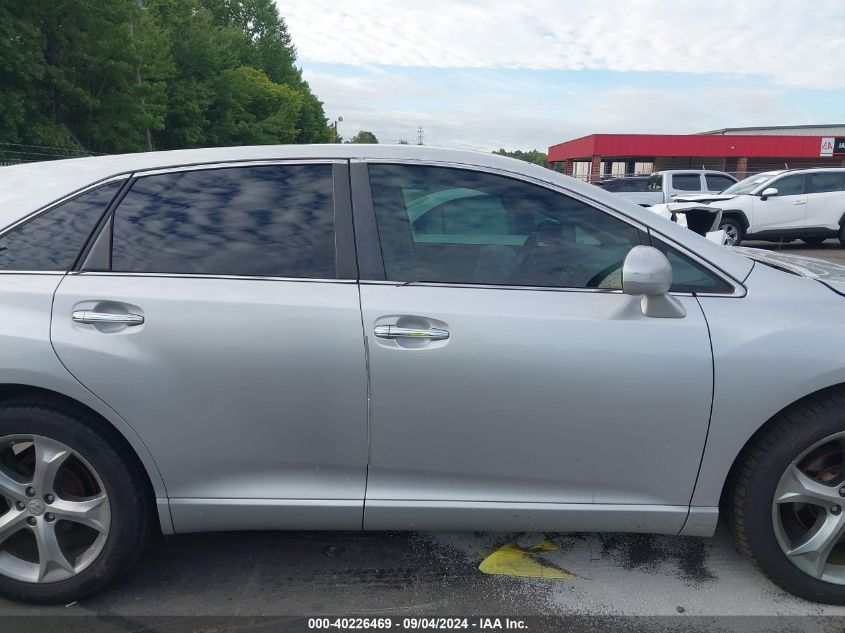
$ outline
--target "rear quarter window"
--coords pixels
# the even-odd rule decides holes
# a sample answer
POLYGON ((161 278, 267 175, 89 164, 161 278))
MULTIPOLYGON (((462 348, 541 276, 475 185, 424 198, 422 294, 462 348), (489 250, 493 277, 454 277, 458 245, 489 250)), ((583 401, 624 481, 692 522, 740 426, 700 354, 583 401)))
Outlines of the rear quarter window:
POLYGON ((0 270, 19 271, 67 271, 71 269, 85 244, 109 205, 122 186, 123 181, 113 181, 79 195, 19 225, 0 237, 0 270))

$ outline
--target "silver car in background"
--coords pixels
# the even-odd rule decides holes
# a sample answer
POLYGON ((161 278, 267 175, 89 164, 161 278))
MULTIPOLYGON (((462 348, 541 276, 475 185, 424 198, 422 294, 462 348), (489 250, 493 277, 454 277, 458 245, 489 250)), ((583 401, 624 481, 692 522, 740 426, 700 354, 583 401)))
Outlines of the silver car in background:
POLYGON ((845 269, 758 262, 754 252, 734 253, 611 193, 536 166, 493 155, 418 147, 341 145, 204 149, 70 160, 0 168, 0 594, 33 602, 73 601, 120 575, 138 557, 150 533, 266 529, 623 531, 712 536, 721 510, 742 548, 774 582, 807 599, 845 603, 845 560, 840 553, 845 501, 845 269))

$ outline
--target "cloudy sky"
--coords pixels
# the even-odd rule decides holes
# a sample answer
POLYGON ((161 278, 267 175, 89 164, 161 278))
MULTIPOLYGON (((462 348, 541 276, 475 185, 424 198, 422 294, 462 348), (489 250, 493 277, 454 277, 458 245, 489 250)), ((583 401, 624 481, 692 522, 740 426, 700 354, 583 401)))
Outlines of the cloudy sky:
POLYGON ((348 0, 276 0, 295 42, 303 71, 330 118, 343 117, 339 132, 347 138, 360 129, 372 130, 381 142, 416 141, 418 125, 424 128, 425 144, 482 149, 546 149, 550 144, 591 133, 628 132, 687 133, 723 127, 845 122, 845 8, 843 0, 602 0, 348 0))

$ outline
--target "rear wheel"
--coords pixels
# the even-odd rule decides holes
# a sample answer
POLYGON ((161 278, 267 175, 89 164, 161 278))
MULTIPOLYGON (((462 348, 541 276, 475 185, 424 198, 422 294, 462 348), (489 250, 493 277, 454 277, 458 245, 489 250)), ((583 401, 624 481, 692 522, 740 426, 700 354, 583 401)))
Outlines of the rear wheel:
POLYGON ((719 229, 725 231, 726 241, 725 240, 726 245, 735 246, 740 245, 744 236, 744 229, 742 225, 738 220, 728 217, 730 218, 722 218, 719 229))
POLYGON ((839 241, 842 246, 845 246, 845 225, 843 225, 840 229, 838 236, 839 241))
POLYGON ((0 594, 13 599, 41 603, 66 602, 78 599, 98 589, 133 563, 143 547, 149 531, 149 502, 142 478, 118 441, 101 431, 81 410, 63 403, 44 401, 27 401, 0 406, 0 594))
POLYGON ((755 561, 769 578, 788 591, 805 599, 833 604, 845 604, 845 510, 845 394, 837 392, 806 401, 782 413, 746 449, 734 473, 733 491, 727 507, 728 517, 740 548, 755 561))

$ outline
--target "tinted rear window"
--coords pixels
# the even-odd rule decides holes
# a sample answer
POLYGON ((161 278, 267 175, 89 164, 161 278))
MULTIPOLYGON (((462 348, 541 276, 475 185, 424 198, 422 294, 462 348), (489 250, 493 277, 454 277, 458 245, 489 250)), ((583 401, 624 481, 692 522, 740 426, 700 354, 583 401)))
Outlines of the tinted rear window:
POLYGON ((332 181, 332 165, 269 165, 177 172, 139 178, 115 212, 112 260, 112 270, 126 272, 144 272, 314 278, 336 278, 332 181))
POLYGON ((845 172, 829 172, 825 173, 812 173, 808 174, 807 183, 807 193, 825 193, 845 190, 845 172))
POLYGON ((84 245, 108 206, 124 182, 114 181, 80 195, 34 218, 0 238, 0 270, 39 271, 65 271, 70 270, 84 245))

